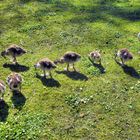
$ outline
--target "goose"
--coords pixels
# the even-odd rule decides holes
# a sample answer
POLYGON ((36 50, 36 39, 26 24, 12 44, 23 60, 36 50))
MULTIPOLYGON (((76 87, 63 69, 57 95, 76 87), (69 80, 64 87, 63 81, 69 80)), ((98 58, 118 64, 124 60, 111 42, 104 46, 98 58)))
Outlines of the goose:
POLYGON ((132 52, 131 54, 127 48, 123 48, 123 49, 117 51, 117 53, 115 55, 115 60, 118 56, 121 60, 123 66, 125 62, 129 60, 132 60, 133 58, 132 52))
POLYGON ((23 80, 22 79, 21 75, 17 73, 12 73, 7 77, 7 81, 9 88, 13 91, 21 91, 21 85, 23 80))
POLYGON ((5 83, 1 80, 0 81, 0 92, 1 98, 0 99, 3 100, 4 93, 6 89, 5 83))
POLYGON ((12 59, 11 61, 14 63, 12 64, 17 64, 17 60, 16 57, 18 57, 26 53, 26 51, 22 48, 15 44, 10 45, 6 50, 5 50, 1 52, 1 56, 5 58, 7 57, 5 56, 9 56, 13 58, 12 59))
POLYGON ((44 58, 39 61, 34 65, 36 71, 37 68, 41 68, 39 69, 43 70, 44 74, 43 76, 46 77, 47 75, 46 76, 46 71, 48 71, 51 78, 52 78, 52 76, 51 71, 56 68, 56 64, 55 66, 54 62, 47 58, 44 58))
POLYGON ((93 51, 89 54, 89 58, 95 63, 97 63, 101 64, 101 56, 100 51, 93 51))
POLYGON ((74 67, 75 62, 79 61, 81 59, 81 55, 75 52, 69 51, 70 52, 66 52, 59 60, 57 60, 54 62, 55 64, 60 63, 62 64, 65 63, 67 64, 67 66, 66 70, 69 71, 69 65, 72 64, 73 66, 74 71, 76 71, 75 66, 74 67))

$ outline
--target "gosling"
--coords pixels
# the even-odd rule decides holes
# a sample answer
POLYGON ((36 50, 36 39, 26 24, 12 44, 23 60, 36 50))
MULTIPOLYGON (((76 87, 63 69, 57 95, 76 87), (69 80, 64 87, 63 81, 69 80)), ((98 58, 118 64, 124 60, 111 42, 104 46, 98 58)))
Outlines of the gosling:
POLYGON ((133 58, 132 52, 131 54, 127 48, 124 48, 122 49, 117 52, 116 52, 115 56, 115 60, 118 56, 121 60, 122 65, 125 65, 125 62, 129 60, 132 60, 133 58))
POLYGON ((5 50, 1 52, 1 56, 5 58, 7 57, 5 56, 9 56, 13 59, 10 60, 14 63, 12 64, 17 64, 17 58, 15 57, 18 57, 26 53, 26 51, 22 48, 15 44, 10 45, 6 50, 5 50))
POLYGON ((93 63, 97 63, 101 64, 101 56, 100 51, 92 51, 89 55, 90 60, 94 61, 93 62, 93 63))
POLYGON ((81 59, 81 55, 77 53, 73 52, 67 52, 58 60, 57 60, 54 62, 55 64, 60 63, 62 64, 65 63, 67 64, 67 66, 66 70, 69 71, 69 69, 70 63, 73 67, 73 70, 76 71, 75 65, 73 65, 81 59))
POLYGON ((17 73, 12 73, 7 77, 7 81, 9 88, 13 91, 21 91, 21 85, 23 80, 22 79, 21 75, 17 73))
POLYGON ((3 100, 4 95, 6 88, 5 84, 1 79, 0 82, 0 97, 1 95, 0 100, 3 100))
POLYGON ((52 75, 51 71, 56 68, 56 64, 55 66, 54 62, 47 58, 43 58, 45 59, 42 59, 39 61, 34 65, 36 71, 37 68, 41 68, 39 69, 43 70, 44 75, 42 76, 46 77, 47 75, 46 76, 46 71, 50 72, 49 73, 49 75, 52 79, 52 75))

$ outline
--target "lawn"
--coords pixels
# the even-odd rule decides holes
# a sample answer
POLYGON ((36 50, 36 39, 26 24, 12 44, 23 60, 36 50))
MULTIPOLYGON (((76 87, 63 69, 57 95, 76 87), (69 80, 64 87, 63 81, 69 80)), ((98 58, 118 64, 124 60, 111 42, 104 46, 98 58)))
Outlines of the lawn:
MULTIPOLYGON (((4 98, 4 102, 0 103, 0 140, 140 140, 140 53, 140 41, 138 41, 137 35, 140 30, 140 4, 139 0, 54 0, 1 0, 0 3, 0 51, 4 50, 11 44, 17 44, 25 48, 29 52, 18 59, 21 66, 17 67, 11 66, 9 60, 0 57, 0 79, 6 82, 7 76, 12 72, 19 72, 22 76, 24 80, 22 87, 22 93, 18 95, 12 93, 7 86, 6 92, 4 98), (66 51, 74 51, 82 55, 82 59, 76 63, 77 72, 64 72, 65 64, 59 66, 52 72, 53 79, 48 78, 46 79, 36 75, 33 65, 42 58, 47 57, 53 60, 61 57, 66 51), (120 48, 127 48, 133 53, 134 59, 127 62, 127 68, 120 67, 114 60, 114 52, 120 48), (92 65, 88 58, 88 53, 94 50, 101 50, 102 56, 102 68, 96 67, 92 65), (105 68, 105 74, 101 71, 105 68)), ((37 72, 41 75, 41 70, 37 72)))

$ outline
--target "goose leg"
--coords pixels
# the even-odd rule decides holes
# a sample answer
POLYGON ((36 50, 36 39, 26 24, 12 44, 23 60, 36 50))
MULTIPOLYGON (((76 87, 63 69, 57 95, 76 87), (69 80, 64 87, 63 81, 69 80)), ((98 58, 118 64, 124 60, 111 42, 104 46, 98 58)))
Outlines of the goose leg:
POLYGON ((37 69, 34 65, 35 72, 37 69))
POLYGON ((69 63, 67 63, 67 71, 69 71, 69 63))
POLYGON ((124 60, 121 58, 122 65, 124 65, 124 60))
POLYGON ((49 73, 49 74, 52 79, 52 74, 50 70, 49 73))
POLYGON ((35 73, 37 77, 38 74, 37 69, 38 68, 34 67, 35 69, 35 73))
POLYGON ((4 93, 2 93, 2 95, 0 99, 3 100, 4 93))
POLYGON ((43 70, 44 74, 44 77, 46 77, 46 72, 47 71, 43 70))
POLYGON ((99 63, 101 66, 101 59, 100 57, 99 63))
POLYGON ((76 71, 74 63, 73 62, 73 67, 74 71, 76 71))
POLYGON ((117 56, 117 53, 116 52, 114 57, 116 61, 117 56))
POLYGON ((11 63, 12 62, 13 62, 12 58, 9 58, 11 63))
POLYGON ((13 63, 16 64, 17 64, 17 60, 15 56, 13 58, 13 63))
POLYGON ((95 63, 95 58, 92 58, 92 61, 94 65, 95 63))
POLYGON ((21 83, 19 86, 19 90, 21 93, 21 83))

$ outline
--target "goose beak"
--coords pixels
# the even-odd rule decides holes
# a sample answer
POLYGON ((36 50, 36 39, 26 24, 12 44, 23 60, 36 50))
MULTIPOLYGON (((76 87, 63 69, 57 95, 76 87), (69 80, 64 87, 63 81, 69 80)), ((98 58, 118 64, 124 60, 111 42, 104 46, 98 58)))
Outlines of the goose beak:
POLYGON ((2 53, 1 51, 1 56, 6 59, 5 52, 4 50, 2 53))
POLYGON ((54 62, 55 65, 58 63, 56 59, 54 62))
POLYGON ((57 68, 56 64, 55 66, 54 64, 54 68, 57 68))
POLYGON ((25 51, 24 49, 23 53, 27 53, 26 49, 25 51))

